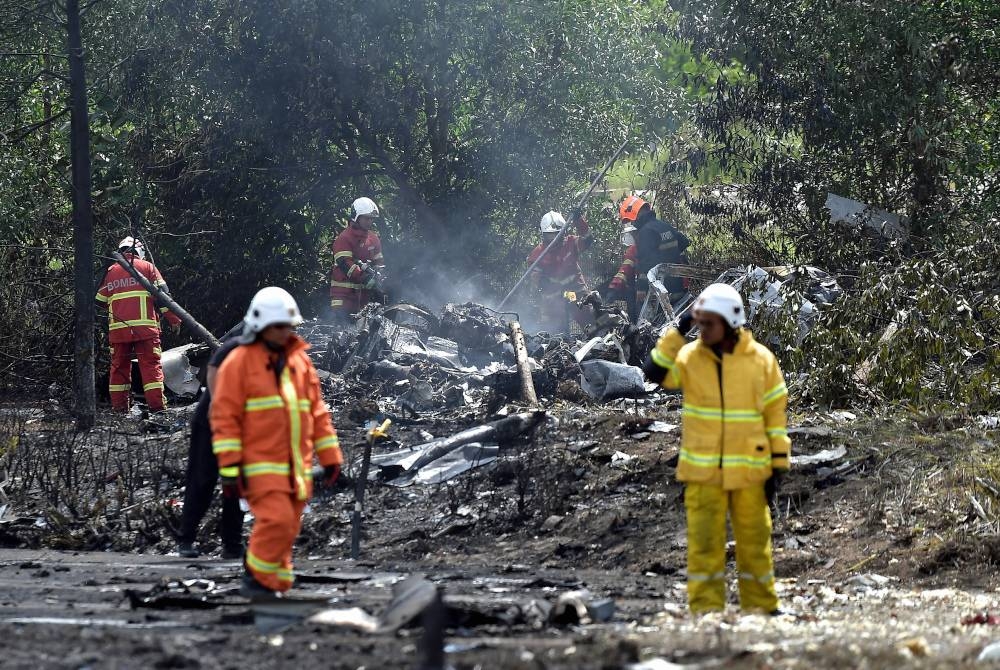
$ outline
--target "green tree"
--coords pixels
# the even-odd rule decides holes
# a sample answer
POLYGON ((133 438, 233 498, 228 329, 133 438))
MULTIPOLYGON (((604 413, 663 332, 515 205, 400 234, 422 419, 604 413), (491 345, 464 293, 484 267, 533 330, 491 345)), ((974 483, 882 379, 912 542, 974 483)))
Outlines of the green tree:
POLYGON ((713 94, 699 106, 696 121, 705 141, 703 151, 693 156, 693 169, 719 164, 742 186, 742 202, 762 207, 736 213, 747 230, 761 234, 777 220, 795 239, 794 250, 804 258, 828 258, 830 236, 838 231, 815 233, 824 220, 823 204, 828 190, 908 215, 918 248, 946 240, 957 214, 982 221, 982 206, 991 178, 989 147, 998 139, 996 83, 997 35, 987 28, 999 18, 995 4, 983 2, 822 2, 806 3, 695 0, 671 2, 679 17, 679 34, 699 54, 718 64, 738 63, 745 74, 734 78, 710 70, 697 77, 713 94))

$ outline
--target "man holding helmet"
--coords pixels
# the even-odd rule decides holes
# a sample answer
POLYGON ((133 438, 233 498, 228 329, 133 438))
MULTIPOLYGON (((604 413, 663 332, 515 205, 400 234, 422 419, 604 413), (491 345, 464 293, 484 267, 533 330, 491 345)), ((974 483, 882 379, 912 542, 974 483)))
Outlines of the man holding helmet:
POLYGON ((712 283, 699 295, 691 311, 682 317, 678 326, 663 333, 643 367, 648 379, 667 388, 683 389, 683 431, 676 478, 685 484, 685 501, 688 529, 688 602, 693 613, 720 610, 725 607, 726 519, 728 511, 735 539, 741 608, 780 613, 775 587, 771 546, 772 527, 769 506, 779 476, 790 468, 790 445, 786 424, 787 390, 775 355, 745 330, 746 318, 742 297, 732 286, 712 283), (687 344, 684 336, 697 324, 700 338, 687 344))
POLYGON ((333 245, 334 261, 331 278, 331 306, 336 320, 346 321, 349 315, 357 312, 373 299, 382 299, 384 292, 383 281, 384 261, 380 239, 372 229, 376 218, 380 216, 379 208, 370 198, 362 197, 355 200, 352 205, 352 218, 348 226, 337 237, 333 245))
POLYGON ((300 529, 302 512, 312 493, 312 462, 314 451, 324 469, 324 483, 334 484, 343 461, 336 432, 320 389, 317 373, 305 350, 310 346, 292 331, 303 320, 293 297, 280 287, 266 287, 254 295, 245 318, 241 343, 220 365, 210 411, 210 421, 213 434, 213 451, 217 457, 224 496, 231 497, 242 495, 247 499, 255 519, 244 561, 245 571, 241 592, 250 598, 264 598, 290 589, 293 582, 291 557, 293 545, 300 529))

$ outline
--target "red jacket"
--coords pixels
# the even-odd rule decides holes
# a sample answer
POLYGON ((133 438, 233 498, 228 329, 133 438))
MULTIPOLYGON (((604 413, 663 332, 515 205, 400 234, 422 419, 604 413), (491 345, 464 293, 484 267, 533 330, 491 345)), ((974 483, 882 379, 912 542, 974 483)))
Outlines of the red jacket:
MULTIPOLYGON (((179 324, 181 320, 166 307, 162 307, 157 312, 152 295, 125 269, 116 263, 108 268, 95 300, 106 305, 109 315, 109 342, 118 343, 151 339, 160 335, 159 318, 161 312, 171 325, 179 324)), ((139 273, 148 279, 153 285, 165 288, 166 283, 154 265, 130 253, 124 256, 139 273)))
MULTIPOLYGON (((579 257, 592 243, 593 239, 589 235, 589 227, 585 221, 579 221, 576 226, 580 236, 565 234, 558 244, 544 256, 539 264, 532 273, 532 280, 544 293, 560 293, 566 290, 583 290, 586 284, 579 263, 579 257)), ((547 245, 541 242, 533 250, 527 260, 529 267, 541 255, 547 245)))
POLYGON ((349 226, 339 234, 333 244, 334 264, 331 276, 331 305, 335 308, 354 310, 359 309, 369 302, 369 292, 362 282, 362 271, 358 261, 368 262, 378 267, 385 267, 379 236, 373 232, 357 229, 349 226))
POLYGON ((242 475, 249 492, 281 491, 293 494, 300 500, 307 500, 312 494, 311 468, 314 450, 322 466, 341 464, 343 460, 337 435, 321 392, 317 373, 306 352, 309 345, 294 334, 285 348, 285 363, 279 378, 276 369, 278 354, 272 351, 261 341, 239 346, 224 360, 219 370, 210 408, 210 420, 213 436, 213 449, 224 477, 242 475))
POLYGON ((608 288, 615 289, 621 289, 625 288, 634 280, 636 273, 637 248, 635 244, 631 244, 626 250, 623 261, 614 277, 610 283, 608 288))

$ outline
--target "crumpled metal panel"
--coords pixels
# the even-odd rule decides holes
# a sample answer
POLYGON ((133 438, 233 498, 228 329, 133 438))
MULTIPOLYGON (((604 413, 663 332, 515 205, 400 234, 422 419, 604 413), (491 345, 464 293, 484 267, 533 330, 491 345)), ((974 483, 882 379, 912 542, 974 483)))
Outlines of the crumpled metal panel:
POLYGON ((188 350, 199 345, 189 344, 183 346, 170 349, 164 352, 161 357, 161 364, 164 376, 164 383, 169 390, 177 396, 186 397, 195 397, 201 385, 198 376, 199 369, 191 365, 187 355, 188 350))

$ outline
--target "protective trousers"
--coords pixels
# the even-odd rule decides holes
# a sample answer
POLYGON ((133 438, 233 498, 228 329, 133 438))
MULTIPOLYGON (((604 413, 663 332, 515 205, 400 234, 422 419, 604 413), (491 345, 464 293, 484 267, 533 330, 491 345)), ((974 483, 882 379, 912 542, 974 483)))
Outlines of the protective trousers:
MULTIPOLYGON (((581 308, 564 297, 562 292, 542 294, 539 300, 539 329, 553 334, 566 333, 570 331, 570 319, 576 322, 582 330, 593 323, 593 312, 587 307, 581 308)), ((584 287, 572 287, 577 291, 578 297, 582 297, 584 293, 584 287)))
POLYGON ((762 484, 728 491, 718 486, 688 483, 685 492, 685 502, 688 530, 688 601, 692 613, 724 609, 726 600, 726 583, 725 579, 727 534, 726 521, 728 511, 735 541, 740 603, 743 610, 760 609, 770 613, 779 607, 774 581, 771 537, 772 527, 770 513, 762 484))
POLYGON ((138 360, 145 398, 150 411, 162 411, 165 407, 163 376, 160 357, 161 353, 160 337, 156 336, 148 339, 111 343, 111 358, 109 380, 109 387, 112 409, 123 412, 128 411, 131 394, 131 359, 134 352, 138 360))
MULTIPOLYGON (((191 432, 181 524, 178 540, 183 543, 192 543, 196 540, 198 528, 212 502, 218 478, 218 462, 212 450, 212 437, 208 416, 208 410, 211 400, 210 395, 204 392, 191 419, 191 432)), ((223 497, 219 530, 221 542, 225 548, 233 549, 242 548, 242 515, 238 497, 223 497)))
POLYGON ((301 516, 306 503, 297 499, 291 491, 247 492, 247 499, 255 519, 245 559, 246 566, 261 585, 274 591, 286 591, 291 588, 293 581, 292 564, 291 559, 293 546, 301 527, 301 516))

